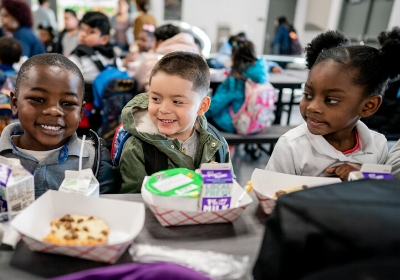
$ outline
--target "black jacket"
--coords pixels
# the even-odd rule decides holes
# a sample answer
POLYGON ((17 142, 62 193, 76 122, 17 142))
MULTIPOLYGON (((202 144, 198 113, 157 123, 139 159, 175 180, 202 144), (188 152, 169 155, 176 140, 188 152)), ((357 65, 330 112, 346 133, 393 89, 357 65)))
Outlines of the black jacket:
POLYGON ((93 173, 99 182, 100 184, 100 194, 114 194, 119 192, 121 185, 121 176, 119 170, 119 168, 115 166, 106 147, 106 143, 104 139, 99 137, 92 129, 89 132, 88 140, 91 140, 95 149, 95 161, 93 167, 93 173))

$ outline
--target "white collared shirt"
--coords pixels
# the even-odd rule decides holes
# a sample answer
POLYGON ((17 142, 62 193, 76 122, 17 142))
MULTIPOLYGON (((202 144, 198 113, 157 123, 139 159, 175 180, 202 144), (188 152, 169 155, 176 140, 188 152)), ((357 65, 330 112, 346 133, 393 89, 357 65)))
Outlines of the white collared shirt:
POLYGON ((305 123, 289 131, 280 137, 268 162, 266 170, 295 175, 327 177, 328 176, 333 176, 325 172, 326 168, 338 166, 346 162, 384 164, 388 152, 387 141, 384 135, 368 129, 368 127, 360 121, 355 125, 359 135, 360 145, 358 150, 346 155, 337 150, 325 140, 323 136, 319 135, 314 135, 310 133, 305 123))

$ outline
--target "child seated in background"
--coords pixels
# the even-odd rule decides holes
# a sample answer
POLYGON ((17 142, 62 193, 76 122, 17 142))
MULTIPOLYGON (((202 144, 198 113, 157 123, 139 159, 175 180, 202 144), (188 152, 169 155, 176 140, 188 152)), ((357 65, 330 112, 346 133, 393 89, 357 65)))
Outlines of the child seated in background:
POLYGON ((235 113, 238 111, 245 101, 245 83, 246 79, 251 79, 253 82, 262 84, 267 82, 269 78, 268 68, 264 59, 262 58, 258 59, 255 49, 254 44, 250 41, 238 38, 238 40, 232 42, 232 68, 228 77, 223 83, 219 85, 215 93, 212 97, 212 103, 206 115, 209 122, 216 126, 217 129, 235 134, 235 129, 232 123, 231 109, 235 113))
POLYGON ((383 135, 368 129, 359 119, 376 113, 382 101, 382 96, 389 80, 397 76, 400 70, 400 63, 392 63, 393 58, 399 57, 398 50, 400 46, 400 32, 394 30, 379 35, 380 49, 362 45, 350 45, 348 39, 338 31, 328 31, 317 36, 306 48, 306 54, 307 66, 310 71, 305 87, 304 96, 300 104, 301 114, 306 123, 291 130, 280 138, 266 167, 267 170, 296 175, 313 176, 330 176, 335 175, 345 179, 338 171, 337 167, 346 162, 384 164, 388 152, 387 141, 383 135))
MULTIPOLYGON (((78 170, 78 166, 81 141, 75 133, 83 113, 84 100, 84 81, 81 73, 77 66, 64 56, 59 54, 41 54, 28 59, 21 67, 16 83, 15 92, 11 92, 11 106, 14 115, 18 115, 20 123, 12 123, 3 130, 0 140, 0 156, 20 159, 22 165, 34 175, 36 199, 49 189, 57 190, 64 178, 65 170, 78 170)), ((115 171, 107 149, 106 150, 94 132, 92 139, 94 143, 85 142, 82 164, 82 168, 92 168, 100 184, 100 193, 107 193, 118 192, 119 188, 114 186, 115 177, 119 175, 115 171), (101 153, 97 153, 98 149, 101 149, 101 153)))
POLYGON ((39 38, 40 40, 43 44, 47 52, 47 53, 51 53, 55 52, 56 48, 56 44, 57 40, 55 32, 51 26, 44 26, 41 24, 40 23, 38 27, 39 33, 39 38))
POLYGON ((6 125, 10 123, 12 117, 12 113, 10 105, 10 92, 14 90, 15 82, 18 72, 14 69, 13 64, 19 62, 22 54, 22 47, 18 40, 10 37, 1 37, 0 40, 0 106, 0 134, 6 125))
POLYGON ((137 69, 147 52, 152 51, 152 47, 155 39, 154 34, 155 30, 154 26, 149 24, 145 24, 142 31, 139 32, 138 37, 133 44, 129 48, 130 53, 123 59, 123 65, 127 68, 129 76, 134 76, 137 69))
MULTIPOLYGON (((216 161, 218 149, 223 145, 227 146, 226 141, 221 142, 207 130, 207 121, 203 114, 209 109, 210 99, 207 95, 210 81, 209 69, 205 61, 200 55, 190 52, 171 52, 158 61, 151 73, 149 83, 150 91, 137 96, 126 105, 122 112, 123 128, 133 135, 125 141, 120 161, 120 167, 122 178, 122 185, 121 192, 139 192, 145 175, 151 175, 146 172, 143 143, 165 154, 168 159, 168 169, 181 167, 193 170, 199 168, 202 163, 216 161)), ((223 162, 230 162, 229 150, 225 149, 225 156, 219 160, 223 162)))
MULTIPOLYGON (((87 12, 82 18, 80 22, 78 34, 78 42, 79 44, 69 57, 70 60, 76 64, 81 71, 83 75, 85 83, 85 112, 93 112, 95 109, 93 105, 94 96, 93 98, 92 84, 97 75, 103 70, 106 65, 113 64, 116 59, 113 49, 113 46, 109 43, 110 39, 110 22, 107 16, 100 12, 87 12)), ((101 123, 101 116, 98 111, 97 114, 87 113, 89 114, 84 114, 83 119, 79 127, 78 134, 86 134, 90 128, 96 130, 101 123)))
POLYGON ((0 87, 4 83, 6 78, 13 75, 17 74, 17 71, 13 68, 13 64, 19 62, 22 54, 22 47, 18 40, 10 37, 1 37, 0 40, 0 87))

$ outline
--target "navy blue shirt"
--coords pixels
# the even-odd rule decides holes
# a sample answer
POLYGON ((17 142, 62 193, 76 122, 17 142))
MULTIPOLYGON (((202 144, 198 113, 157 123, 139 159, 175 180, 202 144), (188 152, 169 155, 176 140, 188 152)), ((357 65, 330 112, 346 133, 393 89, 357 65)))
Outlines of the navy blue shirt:
POLYGON ((21 43, 23 50, 22 56, 26 56, 29 58, 32 56, 39 54, 46 53, 46 51, 42 43, 36 36, 30 28, 25 26, 21 26, 13 35, 14 39, 15 38, 21 43))

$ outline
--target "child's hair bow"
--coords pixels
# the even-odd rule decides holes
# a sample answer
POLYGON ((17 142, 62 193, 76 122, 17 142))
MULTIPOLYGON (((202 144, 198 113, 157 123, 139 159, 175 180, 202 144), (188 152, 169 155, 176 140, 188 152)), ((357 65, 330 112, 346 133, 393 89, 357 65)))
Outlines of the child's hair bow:
POLYGON ((150 24, 144 24, 142 28, 144 28, 142 29, 148 32, 153 33, 155 32, 155 26, 150 24))

